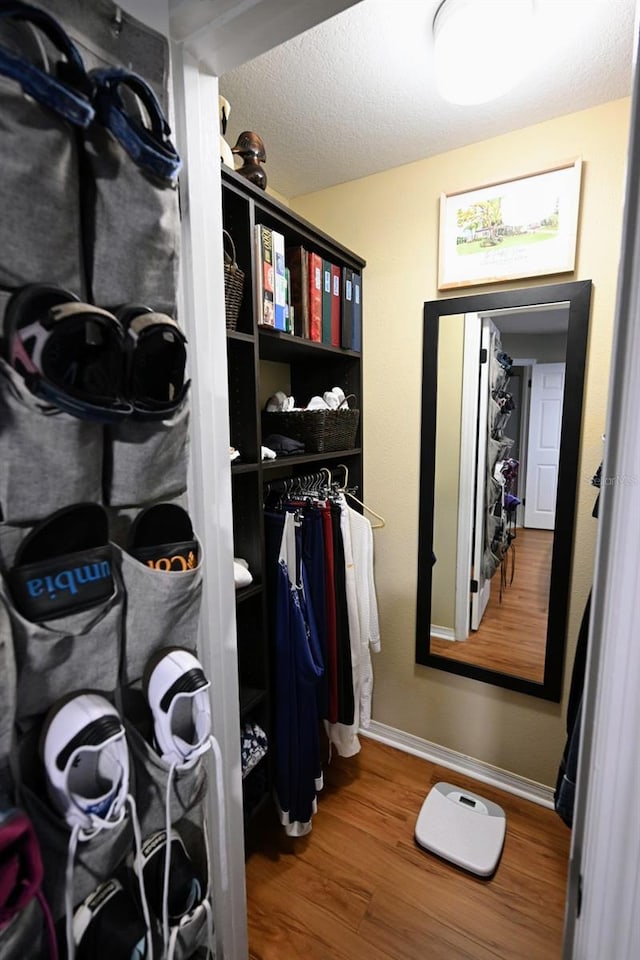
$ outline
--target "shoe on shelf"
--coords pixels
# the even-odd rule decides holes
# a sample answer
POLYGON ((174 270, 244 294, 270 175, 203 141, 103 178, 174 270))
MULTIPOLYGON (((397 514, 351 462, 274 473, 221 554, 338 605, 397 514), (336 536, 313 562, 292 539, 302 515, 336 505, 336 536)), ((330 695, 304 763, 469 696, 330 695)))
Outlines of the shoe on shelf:
MULTIPOLYGON (((205 891, 206 885, 198 874, 178 832, 173 827, 170 831, 170 866, 167 899, 168 918, 171 925, 177 922, 185 915, 190 913, 202 901, 205 891)), ((166 830, 160 830, 143 840, 141 854, 141 866, 148 903, 153 913, 162 918, 167 839, 166 830)))
POLYGON ((105 829, 123 821, 125 814, 125 805, 129 791, 129 757, 124 727, 116 709, 101 695, 91 692, 75 692, 55 703, 47 714, 41 736, 40 749, 45 769, 48 792, 51 802, 70 828, 80 828, 82 841, 105 829))
POLYGON ((135 518, 130 529, 127 544, 127 552, 154 570, 168 572, 180 572, 196 568, 199 561, 199 547, 189 515, 181 506, 171 503, 159 503, 142 510, 135 518))
POLYGON ((185 769, 193 765, 197 759, 211 748, 211 716, 209 698, 209 682, 198 659, 188 650, 178 647, 167 647, 157 652, 148 662, 143 679, 143 687, 153 718, 155 740, 158 752, 165 762, 180 769, 185 769))
POLYGON ((130 304, 120 308, 117 315, 125 330, 125 352, 126 358, 125 391, 133 406, 134 416, 143 419, 164 419, 177 411, 188 393, 190 381, 185 381, 186 355, 186 338, 176 321, 168 315, 155 312, 149 306, 130 304))
POLYGON ((149 660, 143 679, 143 687, 153 718, 155 741, 158 753, 170 767, 167 782, 165 804, 166 817, 162 845, 156 836, 158 851, 156 863, 162 864, 162 896, 160 902, 164 951, 167 958, 173 951, 171 944, 176 940, 171 935, 169 885, 173 876, 172 858, 177 849, 179 857, 181 844, 176 845, 170 819, 170 796, 174 771, 190 769, 208 750, 214 750, 219 814, 219 849, 223 873, 226 878, 226 856, 224 852, 224 797, 222 787, 222 765, 219 745, 212 735, 209 696, 210 681, 206 677, 199 661, 189 650, 177 647, 170 647, 159 651, 149 660), (166 836, 173 837, 170 843, 166 843, 166 836))
MULTIPOLYGON (((137 853, 140 852, 140 832, 134 800, 129 791, 129 756, 124 727, 117 711, 108 700, 95 692, 77 691, 54 703, 45 719, 40 740, 40 752, 45 770, 47 790, 53 807, 66 822, 71 831, 68 844, 65 889, 65 923, 67 960, 75 960, 73 895, 73 872, 78 842, 89 842, 103 831, 113 829, 123 823, 129 805, 137 853)), ((151 944, 151 932, 148 909, 141 875, 137 872, 145 927, 151 944)))
POLYGON ((117 879, 110 879, 100 884, 75 910, 73 917, 73 933, 76 960, 144 960, 149 956, 146 924, 133 897, 128 894, 117 879))
POLYGON ((46 284, 29 284, 16 291, 8 302, 4 318, 4 336, 10 364, 23 378, 28 389, 36 396, 80 419, 106 423, 115 422, 131 414, 131 404, 123 398, 122 376, 124 341, 123 329, 117 318, 107 311, 91 304, 81 303, 75 294, 67 290, 46 284))
POLYGON ((112 570, 112 548, 109 542, 108 517, 103 507, 96 503, 80 503, 61 508, 35 525, 21 543, 16 554, 13 567, 6 573, 6 579, 15 607, 30 622, 39 622, 51 620, 90 608, 106 601, 114 592, 114 582, 112 570))

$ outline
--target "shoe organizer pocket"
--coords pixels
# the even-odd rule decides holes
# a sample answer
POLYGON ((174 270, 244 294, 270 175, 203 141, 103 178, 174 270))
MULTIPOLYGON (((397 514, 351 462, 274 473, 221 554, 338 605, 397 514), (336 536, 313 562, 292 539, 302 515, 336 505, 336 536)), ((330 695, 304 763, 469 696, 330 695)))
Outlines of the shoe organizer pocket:
POLYGON ((178 158, 167 137, 168 129, 159 104, 147 83, 123 70, 107 69, 91 73, 96 85, 96 120, 84 133, 90 181, 88 208, 91 212, 84 226, 88 242, 88 272, 93 301, 99 305, 113 307, 127 303, 145 304, 160 312, 175 314, 179 258, 180 224, 177 178, 178 158))
MULTIPOLYGON (((204 801, 193 808, 189 814, 175 825, 190 859, 206 890, 205 898, 211 907, 209 850, 217 832, 208 829, 204 801)), ((176 940, 175 960, 187 960, 192 957, 206 957, 209 944, 215 957, 215 926, 212 911, 210 919, 206 909, 201 905, 192 912, 190 916, 184 918, 178 932, 173 934, 176 940)))
POLYGON ((202 956, 206 956, 206 950, 211 939, 211 950, 215 955, 215 943, 213 939, 213 927, 210 911, 201 903, 189 914, 183 917, 178 926, 170 928, 170 942, 169 955, 176 960, 188 960, 196 955, 200 956, 199 951, 202 947, 202 956), (172 951, 170 946, 175 943, 172 951))
POLYGON ((5 572, 14 565, 17 552, 20 545, 31 529, 31 526, 15 526, 8 524, 0 523, 0 573, 5 572))
MULTIPOLYGON (((143 838, 165 827, 165 806, 170 768, 152 748, 132 724, 125 720, 126 733, 135 772, 137 809, 143 838)), ((203 803, 207 790, 206 760, 202 758, 189 770, 174 770, 171 780, 170 808, 172 825, 186 818, 199 822, 200 815, 199 808, 203 803)))
POLYGON ((0 515, 3 521, 12 524, 29 524, 45 518, 61 507, 77 502, 101 502, 102 482, 103 429, 100 425, 78 419, 38 399, 27 389, 21 376, 0 358, 0 445, 2 452, 0 459, 0 515))
POLYGON ((19 728, 24 729, 39 715, 45 713, 54 702, 69 692, 87 688, 110 695, 117 688, 121 645, 123 591, 118 573, 114 571, 114 592, 106 601, 89 609, 52 620, 36 623, 26 620, 13 605, 3 584, 4 598, 9 611, 14 644, 17 676, 16 717, 19 728))
POLYGON ((113 507, 139 506, 161 500, 172 500, 186 491, 186 480, 188 453, 189 401, 185 401, 176 413, 165 420, 155 421, 128 420, 109 427, 106 434, 104 493, 106 503, 113 507))
MULTIPOLYGON (((89 120, 93 111, 86 100, 47 71, 41 53, 45 48, 27 25, 16 23, 9 15, 0 21, 0 158, 2 173, 2 216, 0 220, 0 285, 14 289, 33 282, 54 282, 79 294, 82 290, 80 196, 75 126, 89 120)), ((74 59, 74 70, 82 71, 76 50, 61 30, 56 36, 59 50, 66 48, 67 66, 74 59)), ((49 19, 45 12, 37 12, 36 21, 49 19)))
MULTIPOLYGON (((20 801, 32 821, 38 840, 44 868, 43 888, 55 923, 65 914, 65 875, 71 831, 63 818, 59 816, 48 799, 44 771, 38 748, 39 730, 33 729, 22 739, 19 749, 19 759, 21 780, 20 801)), ((119 826, 103 830, 90 840, 78 842, 74 861, 73 882, 73 902, 75 906, 93 891, 99 884, 113 875, 118 867, 134 850, 134 838, 130 810, 127 804, 127 815, 119 826)), ((135 776, 130 776, 130 791, 134 794, 135 776)))
POLYGON ((43 915, 41 906, 37 900, 33 899, 13 918, 8 925, 0 930, 0 957, 4 960, 39 960, 43 957, 47 957, 48 953, 43 944, 45 938, 43 932, 43 915))
POLYGON ((197 636, 202 594, 202 559, 195 569, 165 571, 151 568, 122 550, 121 557, 121 568, 126 597, 126 610, 124 631, 123 684, 130 684, 139 680, 151 655, 161 648, 171 646, 185 647, 195 653, 197 646, 197 636))
POLYGON ((11 624, 7 608, 0 597, 0 744, 0 775, 5 775, 7 762, 12 745, 15 704, 16 682, 14 655, 12 640, 11 624))

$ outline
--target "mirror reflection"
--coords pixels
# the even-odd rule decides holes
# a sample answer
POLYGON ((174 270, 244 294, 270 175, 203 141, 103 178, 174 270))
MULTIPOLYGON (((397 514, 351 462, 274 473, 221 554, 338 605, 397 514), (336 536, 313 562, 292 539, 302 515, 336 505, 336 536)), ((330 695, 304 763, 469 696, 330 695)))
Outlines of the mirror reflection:
POLYGON ((543 683, 560 446, 569 306, 568 302, 447 318, 438 341, 438 405, 436 431, 434 526, 431 653, 543 683), (463 423, 474 423, 477 429, 462 431, 463 423), (457 411, 456 429, 452 429, 453 409, 457 411), (457 503, 451 501, 451 491, 457 491, 457 503))
POLYGON ((585 355, 591 283, 579 282, 425 303, 425 319, 419 572, 416 661, 551 699, 560 698, 572 548, 585 355))

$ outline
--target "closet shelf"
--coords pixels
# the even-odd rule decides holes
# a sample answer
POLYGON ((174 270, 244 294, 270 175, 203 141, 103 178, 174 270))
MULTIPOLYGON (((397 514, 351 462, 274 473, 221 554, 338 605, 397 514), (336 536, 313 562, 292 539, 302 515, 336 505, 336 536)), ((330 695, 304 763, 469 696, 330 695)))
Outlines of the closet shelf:
MULTIPOLYGON (((244 820, 246 825, 251 821, 255 819, 261 814, 268 804, 272 802, 270 793, 265 793, 256 804, 250 807, 245 807, 245 813, 244 820)), ((246 783, 267 759, 265 756, 248 775, 246 779, 243 783, 246 783)))
POLYGON ((262 222, 283 232, 291 245, 300 244, 308 248, 314 248, 331 258, 335 257, 337 262, 350 264, 357 269, 363 270, 366 265, 366 261, 334 238, 325 233, 244 177, 223 165, 221 171, 223 189, 228 195, 233 193, 240 202, 248 202, 253 208, 256 223, 262 222))
POLYGON ((250 712, 266 699, 266 691, 260 689, 245 687, 240 687, 240 715, 241 721, 250 712))
POLYGON ((255 339, 254 335, 245 333, 235 330, 227 330, 226 334, 228 340, 233 340, 241 342, 254 343, 255 339))
POLYGON ((339 459, 343 459, 347 457, 359 457, 363 451, 359 447, 346 450, 333 452, 303 454, 298 456, 290 456, 263 462, 262 467, 264 472, 270 472, 280 468, 297 465, 339 459))
MULTIPOLYGON (((268 395, 284 389, 302 405, 338 385, 351 399, 350 406, 362 411, 362 277, 365 261, 240 175, 222 166, 222 220, 234 243, 237 262, 245 277, 242 300, 234 329, 226 332, 230 442, 251 462, 231 462, 233 518, 233 546, 236 557, 244 557, 255 580, 248 586, 236 592, 235 613, 241 719, 249 713, 261 726, 272 746, 276 707, 273 686, 273 639, 269 635, 269 622, 264 511, 265 483, 294 475, 317 474, 323 465, 333 470, 342 462, 348 469, 351 486, 363 497, 361 425, 354 439, 347 435, 336 443, 355 442, 359 446, 330 452, 311 452, 264 461, 259 458, 264 440, 262 414, 268 395), (331 265, 334 282, 339 278, 339 304, 330 304, 339 307, 340 335, 332 325, 333 340, 357 346, 357 350, 315 341, 278 330, 258 327, 257 307, 261 302, 258 278, 264 277, 264 266, 256 241, 256 226, 284 239, 285 263, 288 251, 290 269, 298 267, 297 294, 308 280, 308 264, 312 254, 331 265), (301 280, 307 263, 307 280, 301 280)), ((274 750, 270 749, 267 760, 259 763, 244 780, 243 798, 246 828, 261 830, 259 814, 272 801, 274 750)), ((300 309, 295 330, 306 329, 302 296, 296 296, 300 309)), ((317 310, 317 298, 312 305, 317 310)))
POLYGON ((346 358, 360 359, 360 353, 334 346, 305 339, 301 337, 273 330, 260 330, 258 335, 260 359, 283 362, 306 358, 319 358, 325 355, 329 358, 341 357, 346 358))
POLYGON ((259 595, 262 589, 262 584, 253 582, 251 585, 236 590, 236 605, 243 602, 254 596, 259 595))

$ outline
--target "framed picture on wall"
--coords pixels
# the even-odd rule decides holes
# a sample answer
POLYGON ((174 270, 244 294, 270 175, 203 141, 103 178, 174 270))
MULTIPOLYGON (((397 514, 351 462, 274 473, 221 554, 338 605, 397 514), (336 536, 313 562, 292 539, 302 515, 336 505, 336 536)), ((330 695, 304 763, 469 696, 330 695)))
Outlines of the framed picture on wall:
POLYGON ((508 281, 514 279, 572 272, 575 267, 582 159, 576 158, 555 166, 505 181, 476 187, 472 189, 441 195, 440 216, 438 289, 442 290, 508 281))

